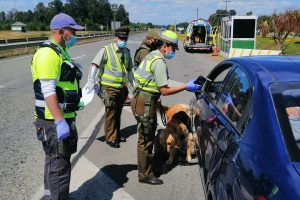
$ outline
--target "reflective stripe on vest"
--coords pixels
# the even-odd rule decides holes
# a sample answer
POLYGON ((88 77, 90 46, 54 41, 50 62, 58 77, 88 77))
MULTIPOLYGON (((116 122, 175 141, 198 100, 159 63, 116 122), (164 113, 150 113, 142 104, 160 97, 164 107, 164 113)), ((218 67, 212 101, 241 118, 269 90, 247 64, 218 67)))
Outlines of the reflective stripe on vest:
POLYGON ((108 46, 105 46, 106 53, 107 57, 107 61, 105 65, 104 66, 104 70, 102 75, 99 74, 100 82, 101 84, 106 85, 113 87, 119 88, 124 86, 123 85, 127 82, 126 72, 127 74, 126 66, 127 68, 128 62, 129 52, 126 50, 124 50, 124 63, 121 62, 119 58, 112 45, 108 46))
MULTIPOLYGON (((46 102, 43 100, 39 100, 35 99, 35 106, 43 108, 47 107, 46 106, 46 102)), ((60 108, 63 109, 65 104, 63 103, 59 103, 60 108)))
POLYGON ((138 83, 138 87, 143 90, 146 91, 157 93, 160 93, 159 89, 155 81, 155 78, 153 73, 151 70, 151 66, 154 61, 158 59, 163 59, 160 54, 159 52, 155 51, 153 52, 152 52, 145 57, 134 73, 135 81, 136 79, 138 83))

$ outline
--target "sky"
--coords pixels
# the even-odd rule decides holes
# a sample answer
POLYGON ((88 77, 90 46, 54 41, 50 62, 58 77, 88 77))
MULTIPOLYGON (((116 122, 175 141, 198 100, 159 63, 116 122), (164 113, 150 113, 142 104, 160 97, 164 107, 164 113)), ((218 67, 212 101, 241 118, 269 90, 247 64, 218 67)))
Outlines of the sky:
MULTIPOLYGON (((165 25, 190 21, 193 19, 197 18, 197 7, 198 9, 198 17, 206 19, 218 9, 225 9, 226 5, 225 0, 109 0, 111 4, 115 3, 124 5, 126 10, 129 12, 129 18, 131 22, 142 22, 146 23, 150 22, 156 25, 165 25)), ((252 11, 253 15, 271 15, 274 11, 283 12, 289 8, 300 9, 300 0, 227 0, 227 9, 229 10, 234 9, 238 15, 243 15, 247 12, 252 11)), ((52 0, 0 0, 0 11, 4 11, 6 12, 14 8, 20 11, 34 10, 33 9, 39 2, 43 2, 46 6, 52 0)))

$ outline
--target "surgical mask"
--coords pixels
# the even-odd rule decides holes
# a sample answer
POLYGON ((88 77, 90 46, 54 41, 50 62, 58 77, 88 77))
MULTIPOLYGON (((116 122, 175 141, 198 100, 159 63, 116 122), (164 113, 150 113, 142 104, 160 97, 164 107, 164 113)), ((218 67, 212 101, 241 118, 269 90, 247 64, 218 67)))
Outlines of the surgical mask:
POLYGON ((72 34, 70 38, 67 42, 65 39, 65 44, 67 48, 71 48, 71 47, 75 46, 75 45, 77 41, 77 36, 73 35, 72 34))
POLYGON ((121 40, 117 42, 117 46, 122 49, 126 47, 127 46, 127 42, 125 41, 121 41, 121 40))
POLYGON ((172 59, 175 55, 175 51, 172 50, 171 52, 166 52, 165 57, 167 59, 172 59))

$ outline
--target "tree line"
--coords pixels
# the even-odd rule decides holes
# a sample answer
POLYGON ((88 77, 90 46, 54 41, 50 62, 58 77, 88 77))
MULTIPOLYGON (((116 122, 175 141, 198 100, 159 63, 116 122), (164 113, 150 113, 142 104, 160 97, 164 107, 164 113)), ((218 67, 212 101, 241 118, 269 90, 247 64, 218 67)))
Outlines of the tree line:
MULTIPOLYGON (((60 0, 54 0, 46 5, 42 2, 38 3, 33 10, 24 11, 20 11, 13 9, 6 13, 4 11, 0 12, 0 30, 9 30, 12 23, 17 22, 21 22, 27 24, 27 30, 38 31, 45 31, 49 30, 49 25, 52 18, 57 14, 61 12, 67 13, 71 16, 81 25, 85 26, 87 30, 99 31, 102 27, 104 31, 110 29, 111 20, 121 21, 121 25, 130 25, 129 17, 129 13, 125 9, 123 4, 115 5, 116 9, 115 14, 112 8, 112 4, 107 0, 67 0, 65 4, 60 0)), ((147 26, 147 24, 140 23, 138 24, 132 24, 129 26, 134 27, 147 26)))

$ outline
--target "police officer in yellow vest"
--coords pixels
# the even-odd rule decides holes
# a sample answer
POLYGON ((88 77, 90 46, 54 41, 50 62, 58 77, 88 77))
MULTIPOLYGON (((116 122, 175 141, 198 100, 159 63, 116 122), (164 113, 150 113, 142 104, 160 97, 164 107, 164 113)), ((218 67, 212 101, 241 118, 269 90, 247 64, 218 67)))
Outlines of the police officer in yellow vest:
POLYGON ((53 17, 50 24, 51 34, 49 40, 40 45, 33 57, 31 65, 35 96, 35 110, 37 137, 42 143, 45 154, 44 185, 44 199, 69 199, 69 187, 71 171, 70 157, 72 153, 76 152, 77 148, 77 140, 78 138, 75 123, 75 119, 76 115, 75 111, 79 109, 79 104, 81 95, 81 91, 79 87, 79 80, 81 79, 82 73, 77 65, 71 59, 66 50, 75 45, 77 39, 75 34, 76 30, 82 30, 84 27, 77 25, 73 18, 66 14, 61 13, 53 17))
POLYGON ((100 49, 100 50, 94 59, 93 59, 88 78, 88 81, 86 86, 88 90, 92 90, 95 84, 95 77, 98 76, 100 80, 99 82, 100 86, 98 94, 103 101, 105 106, 105 118, 104 127, 106 143, 110 146, 114 148, 120 148, 120 142, 125 142, 127 138, 121 137, 120 128, 122 108, 128 94, 128 88, 124 85, 130 82, 133 84, 133 72, 132 74, 133 65, 129 49, 126 47, 129 34, 130 31, 128 27, 124 26, 119 28, 115 30, 115 42, 111 44, 100 49))
POLYGON ((157 50, 150 53, 145 57, 134 73, 134 77, 137 84, 133 99, 131 101, 131 105, 132 111, 137 121, 138 140, 137 144, 138 168, 138 174, 139 182, 155 185, 163 184, 162 180, 155 177, 152 166, 153 158, 152 152, 156 128, 157 128, 157 118, 156 114, 157 110, 157 101, 161 95, 171 95, 186 90, 194 92, 200 89, 200 85, 194 83, 194 80, 189 81, 187 84, 171 87, 168 86, 168 70, 165 59, 172 59, 175 55, 175 50, 178 49, 178 36, 172 31, 168 30, 163 32, 158 39, 157 44, 157 50))

